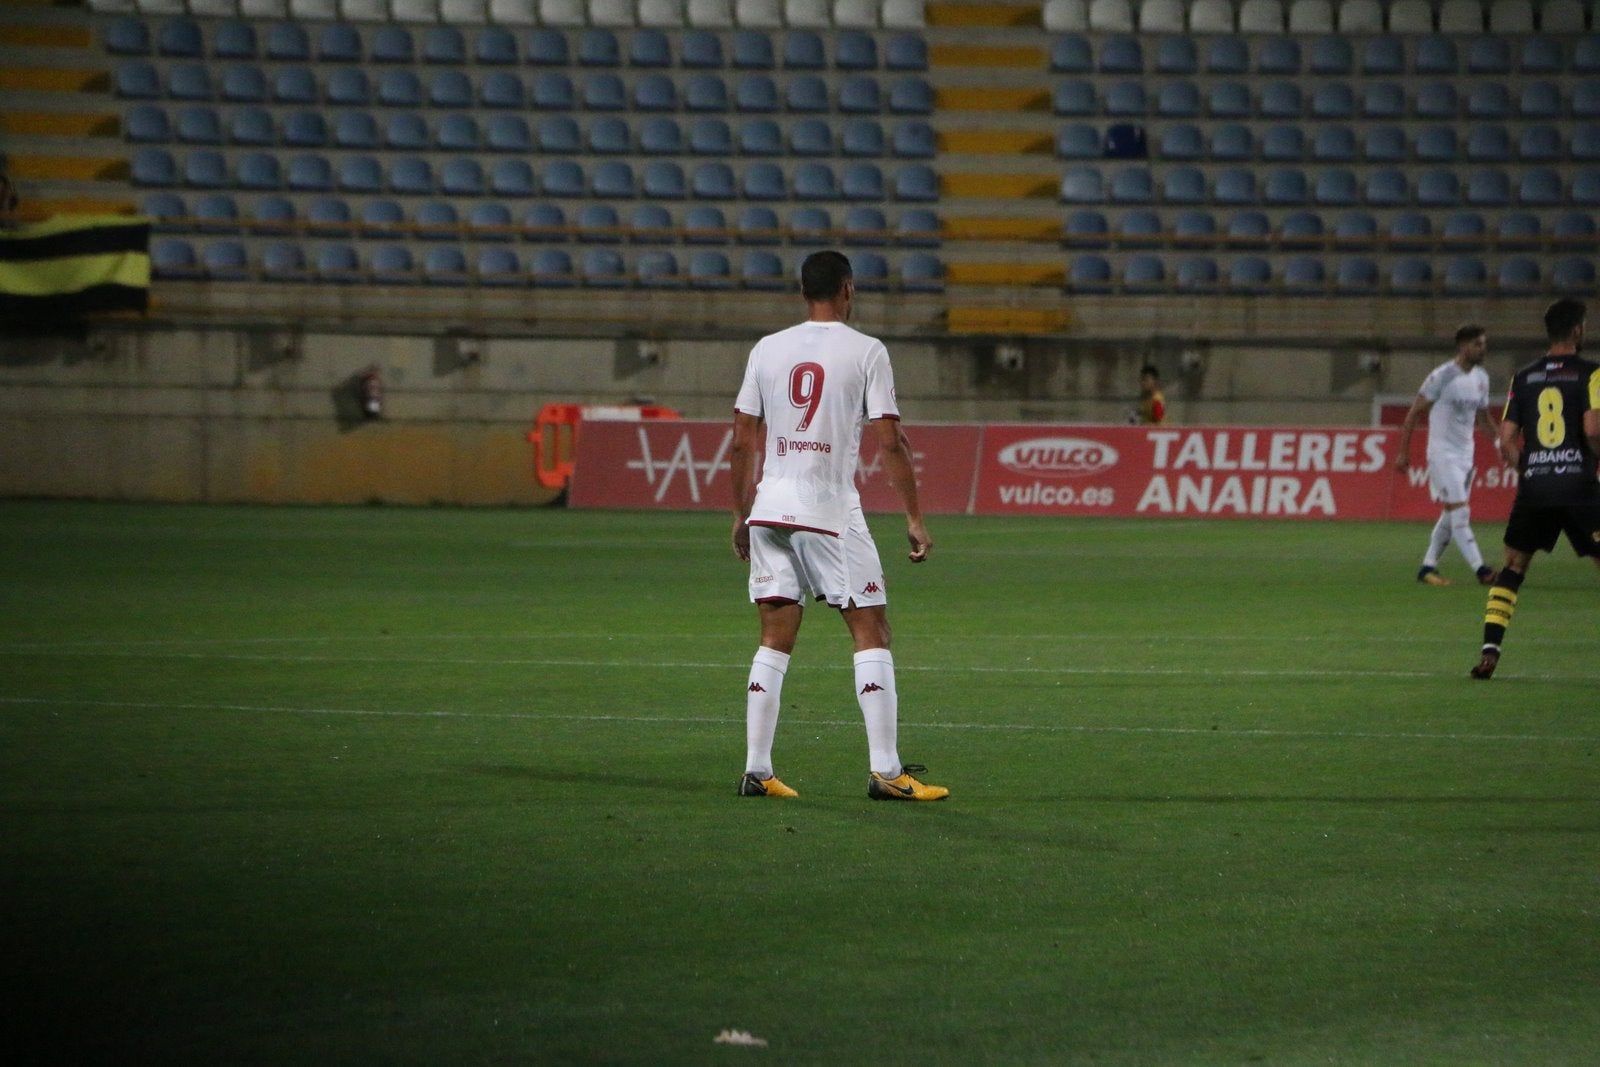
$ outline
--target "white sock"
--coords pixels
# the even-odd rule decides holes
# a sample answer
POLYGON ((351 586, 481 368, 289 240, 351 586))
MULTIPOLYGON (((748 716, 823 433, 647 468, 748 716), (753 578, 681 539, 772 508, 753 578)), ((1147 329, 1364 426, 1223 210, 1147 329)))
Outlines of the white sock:
POLYGON ((1451 512, 1446 511, 1441 513, 1432 530, 1429 547, 1423 561, 1423 566, 1433 568, 1437 566, 1440 556, 1451 541, 1451 527, 1450 518, 1451 512))
POLYGON ((772 749, 779 714, 782 685, 791 656, 763 646, 754 655, 749 677, 747 696, 747 752, 746 771, 764 778, 773 776, 772 749))
POLYGON ((897 696, 893 659, 888 649, 878 648, 861 651, 854 654, 855 682, 858 702, 864 717, 868 740, 871 769, 887 777, 898 777, 902 770, 897 750, 897 696))
POLYGON ((1484 561, 1470 524, 1470 509, 1467 505, 1447 512, 1450 520, 1451 535, 1456 545, 1472 569, 1476 571, 1483 566, 1484 561))

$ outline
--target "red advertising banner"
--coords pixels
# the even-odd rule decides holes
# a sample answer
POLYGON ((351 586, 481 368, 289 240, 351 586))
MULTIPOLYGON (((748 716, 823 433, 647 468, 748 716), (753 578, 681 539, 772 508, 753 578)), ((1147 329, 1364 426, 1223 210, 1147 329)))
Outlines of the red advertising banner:
MULTIPOLYGON (((1412 466, 1404 473, 1392 468, 1397 432, 1391 428, 1246 428, 1006 425, 909 426, 924 511, 930 514, 1000 514, 1319 519, 1433 519, 1439 511, 1428 495, 1424 433, 1413 438, 1412 466)), ((719 510, 729 507, 730 422, 660 421, 582 423, 569 498, 572 507, 719 510)), ((1509 514, 1516 474, 1500 465, 1492 443, 1480 439, 1472 505, 1474 518, 1497 522, 1509 514)), ((870 432, 864 434, 857 478, 867 511, 898 510, 870 432)))

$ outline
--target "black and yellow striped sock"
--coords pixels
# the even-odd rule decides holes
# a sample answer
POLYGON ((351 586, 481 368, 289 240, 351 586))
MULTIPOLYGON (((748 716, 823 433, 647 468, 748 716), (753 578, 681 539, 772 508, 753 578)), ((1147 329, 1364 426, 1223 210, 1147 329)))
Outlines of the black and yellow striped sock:
POLYGON ((1518 601, 1518 592, 1525 576, 1507 568, 1501 571, 1488 595, 1484 624, 1484 648, 1499 650, 1518 601))

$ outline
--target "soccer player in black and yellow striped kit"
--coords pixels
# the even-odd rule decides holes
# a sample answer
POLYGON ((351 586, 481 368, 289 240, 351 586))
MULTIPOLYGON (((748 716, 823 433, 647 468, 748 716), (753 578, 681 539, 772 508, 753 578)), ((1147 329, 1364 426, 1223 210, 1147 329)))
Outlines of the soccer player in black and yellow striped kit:
POLYGON ((1552 550, 1563 532, 1579 556, 1588 556, 1600 566, 1600 482, 1596 479, 1600 458, 1600 365, 1580 356, 1584 338, 1586 306, 1579 300, 1564 297, 1550 305, 1544 316, 1550 347, 1548 353, 1519 370, 1513 379, 1498 437, 1503 461, 1520 471, 1518 488, 1504 537, 1505 562, 1489 593, 1480 661, 1471 670, 1471 677, 1486 680, 1494 676, 1506 631, 1518 604, 1519 592, 1534 552, 1552 550))

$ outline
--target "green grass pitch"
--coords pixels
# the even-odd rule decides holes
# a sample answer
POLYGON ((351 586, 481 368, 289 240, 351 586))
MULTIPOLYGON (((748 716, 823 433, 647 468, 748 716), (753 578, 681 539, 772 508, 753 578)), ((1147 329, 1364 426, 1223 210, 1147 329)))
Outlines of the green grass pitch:
MULTIPOLYGON (((912 568, 895 517, 873 519, 888 565, 901 701, 901 753, 954 793, 941 805, 873 804, 844 628, 827 610, 812 611, 788 677, 775 757, 798 801, 737 799, 743 755, 743 689, 756 628, 721 514, 0 504, 5 629, 0 652, 0 960, 8 1062, 811 1064, 1593 1063, 1600 1037, 1600 574, 1565 548, 1535 561, 1495 681, 1471 682, 1485 597, 1453 554, 1448 589, 1413 582, 1427 525, 934 518, 934 560, 912 568), (768 1042, 762 1049, 714 1043, 729 1028, 768 1042)), ((1496 557, 1500 527, 1478 522, 1479 539, 1496 557)))

